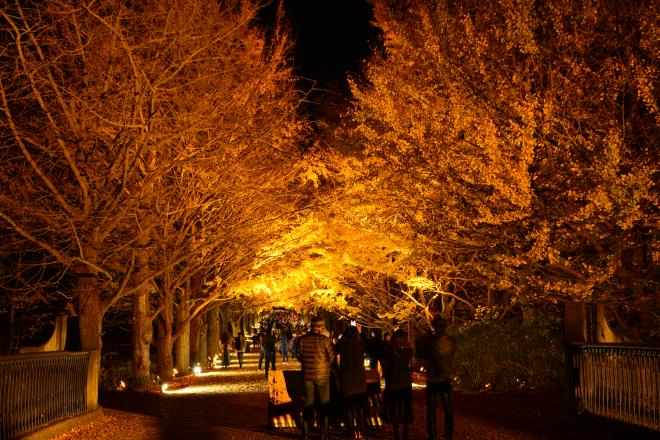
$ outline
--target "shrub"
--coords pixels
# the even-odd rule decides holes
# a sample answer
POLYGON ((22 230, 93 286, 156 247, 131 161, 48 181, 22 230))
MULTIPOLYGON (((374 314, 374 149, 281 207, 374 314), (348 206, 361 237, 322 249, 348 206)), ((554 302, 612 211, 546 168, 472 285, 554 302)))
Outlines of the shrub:
POLYGON ((469 323, 458 330, 456 337, 457 341, 456 364, 456 387, 468 391, 497 391, 502 392, 539 389, 548 390, 557 390, 562 388, 566 382, 566 371, 561 322, 556 318, 545 316, 539 316, 529 323, 523 325, 519 322, 489 320, 469 323))

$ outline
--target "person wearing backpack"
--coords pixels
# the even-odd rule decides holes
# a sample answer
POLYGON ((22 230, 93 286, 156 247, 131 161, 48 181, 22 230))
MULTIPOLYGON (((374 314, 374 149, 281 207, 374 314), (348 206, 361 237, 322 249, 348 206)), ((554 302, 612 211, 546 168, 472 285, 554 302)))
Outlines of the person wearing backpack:
POLYGON ((239 363, 239 368, 243 367, 244 352, 246 351, 246 339, 242 330, 234 339, 233 345, 235 350, 236 350, 239 363))

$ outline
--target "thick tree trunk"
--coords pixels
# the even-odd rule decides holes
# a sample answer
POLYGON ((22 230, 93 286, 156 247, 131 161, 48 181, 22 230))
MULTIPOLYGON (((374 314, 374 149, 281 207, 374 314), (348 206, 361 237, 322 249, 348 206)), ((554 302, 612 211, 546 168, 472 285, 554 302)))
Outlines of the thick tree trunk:
MULTIPOLYGON (((153 336, 153 328, 150 316, 149 287, 148 283, 142 281, 146 278, 148 270, 148 254, 147 249, 143 248, 138 251, 136 258, 136 271, 133 277, 133 283, 142 283, 133 295, 132 343, 132 364, 133 386, 137 388, 141 388, 149 382, 150 376, 150 348, 153 336)), ((144 241, 148 238, 144 238, 139 244, 145 245, 144 241)))
POLYGON ((163 319, 159 319, 157 325, 157 342, 156 346, 157 350, 157 362, 158 374, 162 382, 166 383, 172 378, 173 366, 172 349, 173 345, 172 336, 171 325, 168 325, 163 319))
POLYGON ((200 318, 199 347, 199 359, 200 365, 204 367, 208 365, 209 358, 208 360, 207 339, 207 313, 200 314, 200 318))
POLYGON ((190 368, 189 360, 190 358, 190 323, 182 323, 189 317, 189 292, 187 284, 183 289, 180 289, 176 313, 176 326, 178 335, 179 335, 175 342, 176 363, 176 367, 179 372, 183 374, 187 373, 190 368))
POLYGON ((101 304, 100 292, 95 274, 79 272, 75 289, 78 302, 79 327, 82 350, 87 351, 96 350, 100 350, 102 345, 101 336, 102 309, 101 304))
POLYGON ((207 357, 213 359, 216 355, 220 356, 219 338, 220 340, 220 329, 219 312, 218 308, 210 310, 207 314, 208 323, 207 342, 207 357))
POLYGON ((173 358, 172 354, 173 344, 174 298, 174 290, 169 276, 166 273, 163 278, 162 301, 162 309, 158 317, 157 363, 157 368, 159 376, 162 382, 166 382, 171 379, 173 372, 173 358))
POLYGON ((201 314, 191 320, 190 325, 190 364, 194 366, 198 364, 202 365, 200 354, 200 345, 201 323, 201 314))

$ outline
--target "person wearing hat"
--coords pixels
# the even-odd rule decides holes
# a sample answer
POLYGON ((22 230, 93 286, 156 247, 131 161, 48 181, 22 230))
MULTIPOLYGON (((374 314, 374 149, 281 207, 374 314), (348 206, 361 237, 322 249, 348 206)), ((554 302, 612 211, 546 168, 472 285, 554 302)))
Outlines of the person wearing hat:
POLYGON ((304 391, 304 399, 302 429, 303 439, 309 439, 309 427, 313 416, 316 397, 318 394, 318 401, 321 429, 321 439, 328 439, 329 424, 327 407, 330 399, 330 365, 335 356, 334 349, 330 338, 324 335, 324 323, 321 317, 313 317, 311 324, 311 331, 299 338, 297 349, 297 357, 300 362, 303 375, 304 391))
POLYGON ((428 363, 426 396, 427 416, 427 440, 436 440, 436 417, 437 408, 440 403, 444 409, 445 423, 445 440, 453 439, 453 416, 452 393, 453 364, 456 345, 455 339, 447 334, 448 322, 439 315, 432 320, 432 334, 426 346, 426 356, 428 363))

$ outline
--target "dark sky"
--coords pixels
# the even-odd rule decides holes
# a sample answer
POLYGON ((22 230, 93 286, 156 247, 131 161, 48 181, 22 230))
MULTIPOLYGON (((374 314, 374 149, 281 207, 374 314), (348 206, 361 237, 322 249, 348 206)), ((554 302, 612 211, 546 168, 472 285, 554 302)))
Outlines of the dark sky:
POLYGON ((362 60, 368 58, 376 42, 377 36, 375 29, 371 26, 372 18, 371 6, 364 0, 284 0, 285 10, 295 40, 294 55, 295 73, 300 77, 299 86, 304 91, 315 89, 308 97, 314 103, 307 105, 311 114, 323 118, 342 110, 348 95, 347 72, 358 72, 362 60))
POLYGON ((298 74, 323 82, 327 76, 356 69, 360 60, 368 56, 373 45, 374 31, 370 24, 372 18, 370 5, 365 0, 285 0, 286 12, 292 27, 296 44, 294 55, 298 74))

